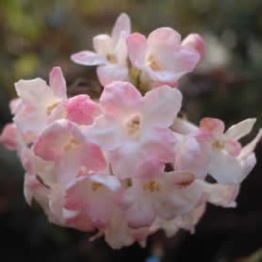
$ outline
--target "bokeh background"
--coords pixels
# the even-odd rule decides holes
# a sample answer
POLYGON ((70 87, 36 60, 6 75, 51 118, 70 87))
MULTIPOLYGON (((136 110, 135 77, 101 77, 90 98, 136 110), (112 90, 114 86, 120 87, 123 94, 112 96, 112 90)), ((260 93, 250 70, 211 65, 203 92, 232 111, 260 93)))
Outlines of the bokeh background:
MULTIPOLYGON (((1 128, 12 119, 8 106, 9 101, 15 97, 14 83, 20 79, 39 77, 47 80, 49 72, 53 66, 60 65, 63 69, 68 86, 68 93, 72 95, 85 92, 98 96, 99 88, 94 69, 73 64, 69 58, 70 54, 85 49, 92 49, 92 36, 101 33, 109 33, 117 16, 122 12, 128 13, 133 21, 132 29, 146 34, 158 27, 165 26, 173 27, 184 36, 191 32, 197 32, 203 35, 207 44, 207 51, 205 59, 195 72, 183 78, 181 82, 181 88, 184 93, 184 110, 190 120, 196 123, 205 116, 222 118, 228 126, 249 117, 258 117, 255 129, 243 142, 248 142, 262 125, 262 0, 111 0, 47 0, 43 1, 21 0, 0 0, 0 120, 1 128)), ((90 243, 86 234, 52 225, 48 223, 44 214, 38 207, 28 207, 23 196, 23 171, 15 154, 0 146, 0 251, 1 261, 16 261, 20 259, 28 261, 62 261, 67 262, 87 261, 96 262, 119 261, 151 261, 150 256, 156 252, 161 253, 163 262, 184 262, 188 261, 215 262, 253 262, 262 261, 262 142, 256 149, 258 164, 250 175, 243 183, 238 199, 238 207, 234 209, 224 209, 210 206, 198 226, 194 235, 183 231, 173 238, 167 240, 161 232, 150 238, 147 247, 143 249, 137 245, 117 251, 111 250, 101 239, 90 243)))

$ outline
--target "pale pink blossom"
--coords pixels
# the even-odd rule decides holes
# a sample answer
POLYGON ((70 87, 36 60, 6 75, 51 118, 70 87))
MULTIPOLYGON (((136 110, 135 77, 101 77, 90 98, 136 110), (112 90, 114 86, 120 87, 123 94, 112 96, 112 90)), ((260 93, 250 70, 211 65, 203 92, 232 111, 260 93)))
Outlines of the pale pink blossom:
POLYGON ((134 33, 127 37, 128 55, 133 66, 139 69, 146 74, 148 78, 158 83, 158 85, 162 83, 172 85, 176 85, 178 79, 187 73, 193 71, 203 55, 204 51, 204 43, 200 36, 190 36, 181 43, 181 38, 180 34, 171 28, 163 27, 164 28, 159 28, 150 33, 147 40, 145 36, 139 33, 134 33))
MULTIPOLYGON (((246 155, 242 152, 241 145, 238 141, 241 138, 247 135, 252 129, 257 119, 247 119, 235 125, 231 126, 228 130, 224 132, 225 128, 224 124, 221 120, 217 119, 209 118, 203 118, 200 123, 200 130, 204 132, 208 132, 211 136, 209 142, 211 146, 210 161, 208 168, 208 172, 220 183, 240 183, 248 174, 252 168, 247 168, 248 165, 254 166, 254 164, 250 163, 252 156, 252 150, 246 155), (241 156, 244 154, 245 157, 241 156)), ((258 141, 256 138, 256 144, 258 141)), ((254 147, 252 148, 254 151, 254 147)))
POLYGON ((48 123, 50 118, 56 118, 60 111, 60 105, 67 99, 66 90, 66 84, 61 69, 58 67, 54 67, 50 73, 49 82, 49 86, 43 79, 37 78, 30 80, 21 80, 16 83, 15 86, 18 97, 19 96, 20 100, 13 106, 15 114, 14 118, 14 122, 23 133, 30 133, 35 137, 48 123))
POLYGON ((117 19, 113 28, 111 35, 103 34, 98 35, 93 38, 93 46, 96 52, 90 51, 82 51, 74 54, 70 57, 74 62, 83 65, 91 66, 94 65, 98 65, 97 71, 98 77, 102 85, 106 85, 115 80, 120 81, 128 80, 127 55, 126 38, 130 33, 131 27, 130 22, 130 18, 123 12, 117 19))
POLYGON ((80 128, 74 123, 64 119, 56 121, 45 128, 37 138, 33 147, 33 149, 36 155, 47 161, 53 161, 56 166, 56 171, 61 181, 65 181, 69 180, 77 174, 82 168, 86 168, 88 170, 99 170, 106 167, 106 162, 102 152, 98 146, 86 140, 80 128))
POLYGON ((149 154, 163 162, 169 162, 172 158, 173 150, 170 146, 174 141, 174 135, 168 127, 172 124, 181 106, 182 98, 180 91, 171 88, 167 86, 163 86, 149 92, 143 97, 136 88, 129 83, 125 82, 115 82, 106 86, 101 96, 100 101, 104 113, 96 118, 93 125, 86 129, 86 137, 93 141, 106 150, 110 150, 109 155, 109 159, 114 173, 122 178, 131 176, 140 171, 135 167, 140 164, 149 154))
POLYGON ((148 159, 139 167, 142 171, 139 176, 130 179, 130 186, 127 188, 122 200, 125 204, 126 208, 126 213, 128 224, 131 228, 150 227, 154 220, 158 217, 168 220, 170 220, 178 216, 186 214, 201 200, 202 193, 194 183, 195 177, 193 174, 189 173, 172 171, 168 172, 164 172, 164 165, 160 163, 155 159, 148 159))
POLYGON ((72 181, 66 186, 65 193, 65 201, 64 208, 71 211, 75 211, 75 217, 70 222, 78 226, 79 230, 86 230, 87 226, 95 228, 103 229, 107 227, 110 222, 112 215, 112 213, 116 205, 114 198, 116 194, 121 188, 121 183, 116 177, 106 173, 100 172, 93 173, 86 173, 82 174, 72 181))

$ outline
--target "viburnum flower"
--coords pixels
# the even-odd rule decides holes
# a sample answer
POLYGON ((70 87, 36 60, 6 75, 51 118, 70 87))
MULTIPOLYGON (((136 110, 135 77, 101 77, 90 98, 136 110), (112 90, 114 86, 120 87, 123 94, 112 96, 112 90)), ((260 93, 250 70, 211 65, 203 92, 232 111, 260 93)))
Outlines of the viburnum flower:
POLYGON ((100 99, 100 103, 104 112, 94 120, 94 124, 86 129, 86 136, 103 148, 111 151, 108 153, 111 164, 114 173, 122 178, 131 176, 140 171, 136 168, 149 154, 164 162, 169 162, 172 158, 173 151, 171 145, 174 140, 173 134, 169 128, 181 107, 182 96, 179 90, 164 86, 158 88, 150 91, 143 97, 133 85, 127 82, 114 82, 105 87, 100 99))
POLYGON ((54 162, 58 173, 62 180, 67 180, 71 178, 72 174, 75 175, 83 168, 90 170, 99 170, 106 167, 106 161, 100 148, 96 145, 86 140, 82 131, 76 124, 64 119, 56 121, 45 128, 34 143, 33 149, 36 155, 47 161, 51 161, 54 162))
POLYGON ((193 182, 195 179, 194 174, 176 171, 166 172, 164 170, 164 165, 159 162, 155 159, 147 159, 140 168, 142 171, 139 176, 134 177, 130 182, 131 184, 126 191, 124 200, 132 204, 126 210, 128 225, 132 228, 149 227, 154 221, 158 217, 168 220, 170 220, 178 216, 188 213, 201 199, 202 192, 197 188, 193 182))
POLYGON ((133 33, 127 37, 128 54, 132 65, 140 70, 144 73, 143 77, 153 81, 156 85, 167 84, 175 86, 180 78, 187 73, 193 71, 196 66, 200 61, 203 56, 204 50, 204 42, 200 36, 195 34, 188 36, 182 43, 180 34, 171 28, 163 27, 164 28, 159 28, 150 33, 147 40, 145 36, 139 33, 133 33))
POLYGON ((200 123, 200 130, 207 132, 207 134, 211 136, 210 141, 211 150, 210 155, 210 163, 208 167, 208 171, 218 182, 223 183, 239 183, 247 176, 250 171, 250 165, 254 166, 255 163, 252 155, 246 155, 244 159, 241 155, 241 145, 238 140, 250 133, 257 119, 247 119, 231 127, 224 133, 225 128, 224 124, 221 120, 217 119, 209 118, 203 118, 200 123))
POLYGON ((60 105, 67 99, 66 90, 66 84, 61 70, 59 67, 55 67, 51 72, 49 78, 49 86, 43 79, 37 78, 30 80, 22 80, 18 81, 15 85, 16 91, 20 99, 16 102, 16 106, 14 120, 15 124, 20 128, 24 134, 28 133, 35 137, 48 123, 51 118, 58 118, 60 113, 61 109, 60 105))
POLYGON ((180 78, 194 69, 204 56, 205 45, 203 39, 197 34, 191 34, 182 41, 180 35, 173 29, 165 27, 154 30, 147 38, 139 33, 130 34, 130 18, 125 14, 120 14, 114 26, 111 35, 98 35, 93 39, 95 52, 85 51, 72 55, 72 60, 82 65, 98 65, 97 73, 103 88, 100 96, 96 101, 85 94, 67 98, 66 82, 61 69, 55 66, 51 71, 48 84, 42 79, 20 80, 15 85, 18 97, 10 102, 10 108, 13 115, 13 122, 5 125, 0 136, 0 142, 9 149, 16 151, 25 171, 24 186, 24 195, 29 206, 35 201, 42 207, 50 222, 62 226, 88 232, 94 231, 93 239, 103 236, 110 246, 116 249, 136 243, 145 246, 147 238, 158 230, 163 230, 167 236, 173 236, 180 228, 194 232, 195 226, 204 214, 208 203, 224 207, 235 207, 241 183, 256 165, 256 159, 254 151, 262 136, 262 128, 258 133, 247 145, 242 146, 239 140, 250 133, 257 119, 249 118, 225 130, 225 125, 222 120, 209 117, 203 118, 198 126, 179 116, 182 104, 182 92, 176 88, 180 78))
POLYGON ((126 42, 126 38, 130 33, 131 28, 129 16, 124 13, 122 13, 117 19, 113 28, 111 36, 106 34, 102 34, 98 35, 93 38, 93 46, 96 52, 90 51, 81 51, 72 55, 71 58, 75 63, 89 66, 98 65, 97 72, 99 80, 102 85, 106 85, 115 80, 119 81, 121 80, 123 81, 128 80, 127 50, 126 42))

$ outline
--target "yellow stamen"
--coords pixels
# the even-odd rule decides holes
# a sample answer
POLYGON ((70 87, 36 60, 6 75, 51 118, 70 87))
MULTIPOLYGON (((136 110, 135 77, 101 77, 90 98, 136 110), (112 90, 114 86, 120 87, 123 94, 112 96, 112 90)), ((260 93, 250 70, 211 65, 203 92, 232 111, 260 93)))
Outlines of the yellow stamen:
POLYGON ((94 191, 95 191, 101 187, 103 186, 99 183, 95 182, 94 181, 91 185, 91 189, 94 191))
POLYGON ((46 112, 47 110, 47 115, 50 115, 54 109, 58 106, 60 102, 56 102, 54 103, 49 106, 48 105, 46 112))
POLYGON ((160 189, 160 187, 159 182, 158 184, 157 182, 153 180, 145 183, 144 182, 143 188, 146 192, 147 190, 151 192, 159 191, 160 189))
POLYGON ((114 54, 110 54, 110 53, 106 55, 106 58, 110 63, 115 64, 117 63, 117 59, 115 55, 114 54))
POLYGON ((162 70, 162 66, 159 64, 160 63, 156 61, 155 57, 151 54, 150 54, 147 59, 147 63, 149 67, 155 71, 159 71, 162 70))
POLYGON ((223 149, 225 146, 225 142, 221 140, 217 140, 213 142, 212 146, 217 149, 223 149))
POLYGON ((132 136, 136 134, 140 127, 141 121, 141 120, 139 115, 136 115, 134 116, 130 119, 129 120, 126 125, 127 129, 128 135, 132 136))

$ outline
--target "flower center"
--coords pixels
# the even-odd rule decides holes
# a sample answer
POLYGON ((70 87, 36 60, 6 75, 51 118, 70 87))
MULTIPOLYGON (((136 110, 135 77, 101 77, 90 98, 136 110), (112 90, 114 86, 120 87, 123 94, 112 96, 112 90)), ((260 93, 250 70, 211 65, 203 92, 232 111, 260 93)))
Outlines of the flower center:
POLYGON ((68 152, 69 151, 73 150, 75 148, 79 145, 79 141, 75 138, 71 137, 67 143, 65 144, 64 149, 64 150, 68 152))
POLYGON ((212 148, 219 149, 223 149, 225 146, 225 142, 221 140, 218 140, 214 141, 212 145, 214 147, 212 148))
POLYGON ((91 189, 94 191, 96 191, 101 187, 103 186, 101 184, 96 182, 92 182, 91 185, 91 189))
POLYGON ((138 115, 134 115, 136 116, 132 116, 128 121, 126 125, 128 134, 130 136, 136 136, 138 132, 141 125, 141 117, 138 115))
POLYGON ((48 116, 51 114, 54 109, 58 106, 60 102, 58 101, 48 106, 46 110, 48 116))
POLYGON ((160 191, 160 187, 159 183, 155 182, 157 181, 152 180, 151 181, 144 183, 143 188, 145 191, 156 192, 156 191, 160 191))
POLYGON ((151 69, 155 71, 159 71, 162 70, 162 66, 158 63, 160 62, 157 62, 153 54, 150 54, 147 59, 147 64, 151 69))
POLYGON ((117 64, 117 59, 115 55, 110 53, 109 52, 106 56, 106 58, 109 62, 113 64, 117 64))

